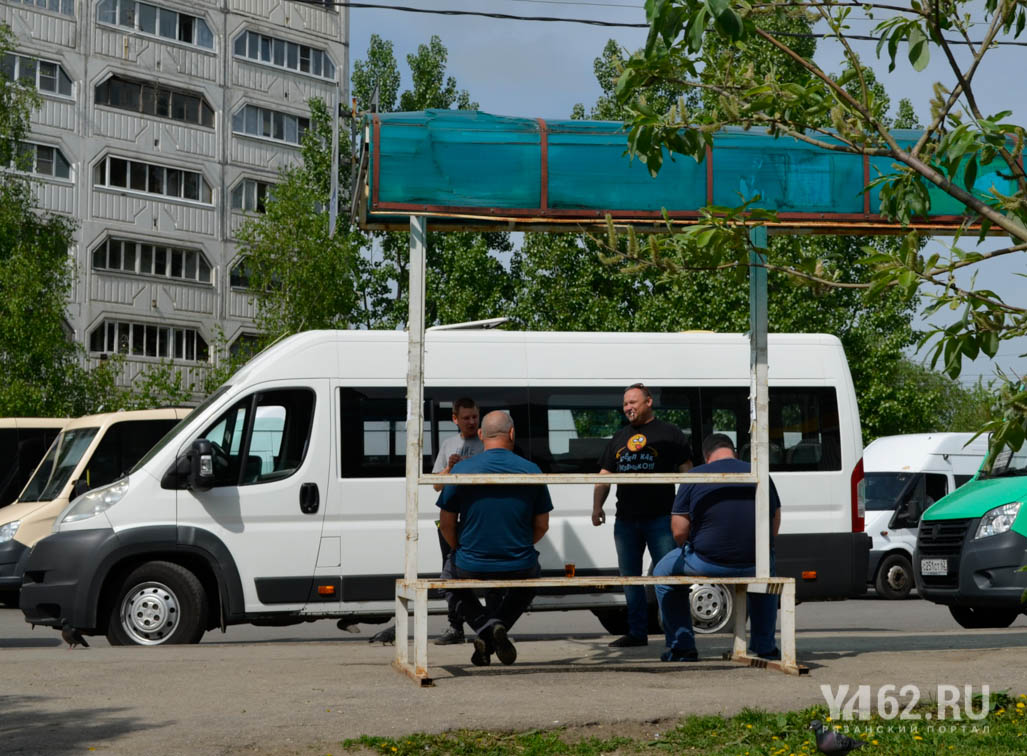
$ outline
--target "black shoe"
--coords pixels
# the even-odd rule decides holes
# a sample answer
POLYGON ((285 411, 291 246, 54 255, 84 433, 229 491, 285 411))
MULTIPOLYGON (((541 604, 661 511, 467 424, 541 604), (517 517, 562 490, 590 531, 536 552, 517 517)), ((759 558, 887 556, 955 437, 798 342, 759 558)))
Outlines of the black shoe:
POLYGON ((617 648, 632 647, 648 646, 648 639, 644 637, 639 637, 629 634, 627 634, 609 643, 608 646, 617 648))
POLYGON ((452 645, 463 644, 465 641, 465 635, 462 627, 449 626, 441 636, 434 641, 434 645, 452 645))
POLYGON ((515 647, 509 639, 506 626, 500 623, 493 625, 492 636, 492 640, 495 652, 500 661, 505 665, 512 665, 516 660, 517 656, 517 652, 515 647))
POLYGON ((755 652, 750 649, 749 654, 765 660, 779 661, 782 658, 780 649, 775 647, 774 649, 768 652, 760 654, 755 652))
POLYGON ((476 666, 489 666, 491 662, 491 650, 487 641, 479 635, 473 640, 474 650, 471 659, 472 664, 476 666))
POLYGON ((698 654, 696 649, 685 650, 674 648, 667 648, 660 657, 661 662, 693 662, 698 661, 698 654))

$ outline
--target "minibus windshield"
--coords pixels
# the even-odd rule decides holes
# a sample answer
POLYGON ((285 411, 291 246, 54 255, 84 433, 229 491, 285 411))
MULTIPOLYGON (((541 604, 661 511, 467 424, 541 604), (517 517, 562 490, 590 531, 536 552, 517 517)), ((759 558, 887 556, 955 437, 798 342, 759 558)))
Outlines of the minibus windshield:
POLYGON ((64 430, 52 444, 43 461, 19 498, 19 502, 47 501, 56 498, 67 483, 100 428, 94 427, 64 430))
POLYGON ((1015 453, 1006 448, 998 453, 989 467, 981 472, 980 478, 991 478, 1020 476, 1027 475, 1027 444, 1015 453))
POLYGON ((887 511, 894 510, 915 484, 919 473, 901 472, 867 472, 865 476, 866 501, 865 506, 866 511, 887 511))
POLYGON ((209 406, 230 389, 230 384, 224 384, 174 425, 132 468, 129 472, 130 475, 144 466, 173 439, 178 435, 180 429, 191 420, 193 415, 201 413, 209 406))

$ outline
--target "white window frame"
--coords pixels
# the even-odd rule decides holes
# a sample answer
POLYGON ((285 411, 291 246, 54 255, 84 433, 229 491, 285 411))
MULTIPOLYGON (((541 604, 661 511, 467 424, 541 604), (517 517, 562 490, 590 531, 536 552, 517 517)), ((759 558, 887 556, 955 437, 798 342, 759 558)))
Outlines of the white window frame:
POLYGON ((129 358, 162 359, 209 365, 211 353, 209 344, 198 328, 166 325, 141 321, 126 320, 115 318, 105 318, 88 332, 87 341, 89 353, 93 355, 105 355, 122 354, 129 358), (94 338, 101 329, 102 349, 94 349, 94 338), (207 353, 206 359, 197 358, 199 341, 207 353), (152 354, 147 354, 147 348, 150 343, 156 344, 152 354), (123 351, 122 344, 126 346, 123 351))
POLYGON ((262 200, 259 195, 260 185, 266 186, 263 202, 266 202, 276 184, 272 182, 261 179, 249 177, 244 177, 231 188, 229 196, 230 209, 235 212, 252 213, 264 213, 258 208, 262 200), (241 188, 241 207, 236 207, 235 200, 236 194, 241 188), (247 206, 252 199, 252 208, 247 206), (252 184, 252 191, 248 188, 252 184))
POLYGON ((42 10, 58 14, 65 17, 75 18, 75 0, 12 0, 12 4, 20 4, 31 8, 35 10, 42 10), (56 4, 58 7, 49 7, 56 4))
POLYGON ((156 243, 144 240, 115 236, 107 236, 90 252, 90 263, 92 270, 108 274, 117 274, 160 279, 164 281, 209 287, 213 287, 216 281, 215 270, 203 250, 198 248, 156 243), (119 267, 111 266, 112 250, 112 242, 118 244, 119 267), (127 251, 126 245, 131 245, 132 266, 126 269, 125 264, 127 251), (179 265, 182 275, 174 275, 176 256, 179 261, 179 265), (164 273, 156 272, 158 260, 163 260, 164 273), (149 259, 149 270, 142 270, 143 262, 148 253, 149 259), (193 277, 186 277, 185 272, 190 268, 190 258, 192 259, 193 277), (104 265, 97 266, 97 256, 101 252, 104 258, 104 265), (200 275, 205 265, 207 272, 207 280, 203 280, 200 275))
POLYGON ((76 83, 59 61, 13 51, 8 51, 5 55, 11 55, 15 60, 15 67, 16 73, 13 80, 17 83, 22 83, 24 76, 21 71, 22 65, 22 60, 34 60, 35 66, 33 88, 43 96, 73 101, 75 99, 76 83), (57 89, 52 91, 41 88, 40 84, 42 64, 52 65, 56 67, 57 89), (62 73, 70 85, 70 93, 66 94, 59 92, 62 73))
POLYGON ((20 170, 17 165, 18 158, 17 154, 10 164, 10 168, 25 175, 29 175, 35 178, 44 178, 50 180, 69 184, 73 184, 75 179, 75 169, 74 165, 57 145, 25 141, 19 144, 19 150, 25 148, 31 148, 33 152, 32 168, 25 170, 20 170), (68 165, 68 177, 56 175, 54 171, 50 173, 43 173, 38 170, 40 148, 53 150, 54 154, 52 163, 55 170, 58 156, 68 165))
POLYGON ((245 104, 233 114, 232 121, 233 133, 240 136, 269 141, 276 143, 299 147, 303 136, 310 127, 310 118, 253 104, 245 104), (273 135, 277 126, 275 122, 277 118, 282 118, 281 130, 284 135, 288 134, 291 120, 293 132, 297 135, 294 141, 284 137, 280 138, 273 135), (264 134, 265 121, 272 135, 264 134), (253 121, 253 131, 247 130, 251 127, 249 121, 253 121))
POLYGON ((256 31, 243 29, 232 42, 233 56, 237 59, 290 72, 323 81, 336 82, 338 77, 338 67, 328 50, 261 33, 256 31), (321 73, 314 73, 315 52, 321 56, 321 73), (325 60, 332 66, 333 72, 331 76, 324 75, 324 64, 325 60), (307 52, 308 71, 302 71, 303 50, 307 52), (288 64, 293 57, 295 51, 296 66, 288 64), (265 47, 267 51, 266 59, 264 53, 265 47), (278 57, 282 62, 275 62, 278 57), (239 52, 241 46, 244 52, 239 52))
POLYGON ((182 202, 205 207, 214 207, 214 191, 202 172, 167 166, 131 158, 108 154, 103 157, 93 165, 93 187, 110 191, 131 193, 136 196, 147 197, 151 199, 158 198, 162 201, 182 202), (125 162, 126 186, 111 183, 112 164, 114 160, 125 162), (184 196, 188 176, 196 176, 198 180, 198 200, 184 196), (144 170, 146 188, 138 189, 131 186, 136 170, 144 170), (179 194, 166 193, 169 187, 173 171, 175 173, 179 194), (161 191, 154 191, 150 189, 151 178, 160 175, 161 191), (102 167, 103 183, 97 181, 101 165, 102 167), (142 167, 138 169, 134 169, 135 164, 142 167), (204 195, 210 199, 204 200, 204 195))
POLYGON ((167 43, 182 45, 190 48, 215 54, 217 53, 217 32, 204 16, 191 14, 151 2, 143 2, 139 0, 98 0, 96 7, 96 22, 106 27, 137 34, 167 43), (155 9, 153 31, 143 29, 142 14, 140 5, 155 9), (161 25, 168 17, 164 14, 174 14, 175 36, 171 37, 160 33, 161 25), (190 19, 193 23, 191 40, 180 39, 183 18, 190 19), (202 44, 198 41, 200 34, 197 21, 202 22, 209 33, 211 42, 209 46, 202 44), (109 13, 113 4, 114 19, 100 17, 109 13))

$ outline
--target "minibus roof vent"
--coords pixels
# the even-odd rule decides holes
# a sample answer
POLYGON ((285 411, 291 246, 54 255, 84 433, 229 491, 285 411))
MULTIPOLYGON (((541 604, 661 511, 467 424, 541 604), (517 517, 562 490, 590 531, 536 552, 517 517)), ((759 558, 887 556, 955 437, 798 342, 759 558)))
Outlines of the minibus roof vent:
POLYGON ((458 330, 483 329, 488 329, 495 328, 510 321, 509 317, 497 317, 495 318, 449 324, 439 325, 428 328, 427 331, 458 330))

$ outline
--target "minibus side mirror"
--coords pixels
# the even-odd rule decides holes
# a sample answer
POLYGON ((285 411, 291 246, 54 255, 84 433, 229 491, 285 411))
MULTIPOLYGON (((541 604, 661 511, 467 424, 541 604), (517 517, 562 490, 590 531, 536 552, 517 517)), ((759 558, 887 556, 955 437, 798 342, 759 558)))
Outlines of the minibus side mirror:
POLYGON ((174 463, 170 466, 161 479, 161 488, 167 490, 179 490, 187 488, 191 471, 191 453, 187 452, 176 459, 174 463))
POLYGON ((214 455, 213 446, 209 440, 200 438, 193 441, 189 455, 190 463, 190 470, 188 478, 188 486, 191 490, 202 491, 208 490, 213 486, 215 478, 214 467, 214 455))

